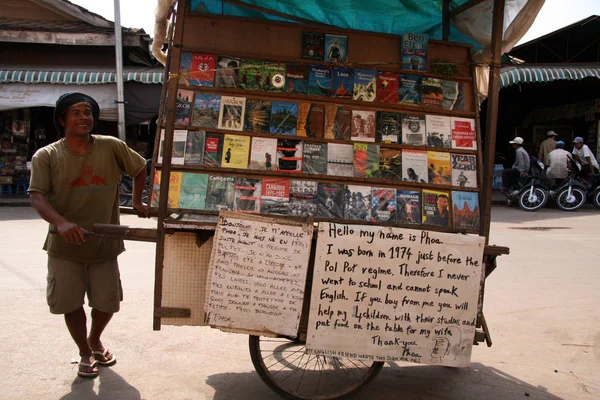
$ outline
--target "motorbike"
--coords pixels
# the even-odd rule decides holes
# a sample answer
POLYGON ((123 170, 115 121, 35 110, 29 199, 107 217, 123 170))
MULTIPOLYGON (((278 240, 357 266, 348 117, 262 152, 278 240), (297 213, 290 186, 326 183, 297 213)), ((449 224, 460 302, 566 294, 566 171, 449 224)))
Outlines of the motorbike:
POLYGON ((550 197, 549 193, 550 189, 545 177, 545 167, 543 163, 534 157, 530 156, 530 168, 527 176, 520 177, 516 186, 510 189, 507 194, 507 205, 512 205, 516 200, 523 211, 536 211, 544 207, 550 197))
POLYGON ((574 211, 580 208, 586 203, 589 192, 598 186, 591 179, 587 180, 584 178, 579 176, 581 169, 581 165, 574 159, 569 156, 569 165, 568 167, 569 173, 568 177, 561 182, 556 189, 551 191, 551 196, 554 197, 557 207, 564 211, 574 211))
MULTIPOLYGON (((118 185, 119 193, 119 206, 125 206, 129 204, 132 199, 133 191, 133 180, 128 174, 124 173, 121 177, 118 185)), ((142 202, 147 205, 150 198, 148 188, 150 187, 152 179, 149 173, 150 168, 151 160, 147 159, 146 162, 147 175, 146 180, 142 194, 142 202)))

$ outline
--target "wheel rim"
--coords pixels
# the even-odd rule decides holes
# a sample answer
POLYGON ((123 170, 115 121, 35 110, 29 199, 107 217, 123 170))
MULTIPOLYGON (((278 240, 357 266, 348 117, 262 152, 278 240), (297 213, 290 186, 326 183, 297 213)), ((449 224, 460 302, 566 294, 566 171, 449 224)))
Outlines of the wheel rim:
POLYGON ((596 207, 600 207, 600 192, 597 192, 594 197, 594 204, 596 207))
POLYGON ((575 210, 581 207, 584 203, 586 198, 586 194, 582 190, 578 188, 571 188, 571 194, 569 197, 568 188, 558 194, 557 199, 557 205, 561 208, 567 210, 575 210))
POLYGON ((530 194, 530 190, 527 190, 521 194, 521 203, 524 208, 531 209, 535 209, 542 206, 545 202, 546 197, 546 193, 541 189, 535 188, 532 194, 530 194))

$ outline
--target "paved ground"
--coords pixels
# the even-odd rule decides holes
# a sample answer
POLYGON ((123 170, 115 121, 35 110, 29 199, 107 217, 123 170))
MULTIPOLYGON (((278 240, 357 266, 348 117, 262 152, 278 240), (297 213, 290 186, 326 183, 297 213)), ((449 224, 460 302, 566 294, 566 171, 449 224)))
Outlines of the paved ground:
MULTIPOLYGON (((572 214, 550 209, 529 213, 497 206, 493 211, 492 242, 510 247, 513 254, 501 258, 498 269, 488 279, 484 310, 494 342, 494 347, 475 346, 470 370, 403 364, 387 365, 373 384, 353 398, 368 399, 561 399, 600 399, 600 294, 600 252, 597 241, 600 212, 589 208, 572 214)), ((0 208, 0 301, 3 311, 0 315, 0 399, 162 399, 177 400, 190 399, 241 400, 278 398, 257 377, 250 362, 246 336, 227 334, 209 328, 187 327, 165 327, 159 332, 152 332, 152 306, 154 245, 129 242, 127 252, 120 258, 125 295, 122 312, 117 315, 106 332, 105 342, 118 356, 118 364, 110 369, 103 369, 99 379, 91 381, 76 378, 76 366, 69 363, 77 354, 60 317, 48 314, 45 303, 45 254, 40 250, 46 226, 30 208, 0 208)), ((125 215, 124 224, 148 226, 153 222, 125 215)))

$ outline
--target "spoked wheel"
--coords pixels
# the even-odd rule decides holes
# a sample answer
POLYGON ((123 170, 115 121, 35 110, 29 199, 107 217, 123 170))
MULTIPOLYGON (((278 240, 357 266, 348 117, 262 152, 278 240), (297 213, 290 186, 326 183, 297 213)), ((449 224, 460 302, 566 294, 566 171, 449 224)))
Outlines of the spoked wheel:
POLYGON ((581 188, 575 187, 571 187, 571 192, 569 195, 569 188, 567 187, 558 192, 556 199, 556 203, 559 208, 564 211, 574 211, 580 208, 585 204, 587 196, 585 192, 581 188))
POLYGON ((536 211, 542 208, 546 203, 548 199, 548 193, 543 189, 538 187, 534 187, 533 192, 530 188, 523 190, 519 196, 519 204, 522 209, 526 211, 536 211))
POLYGON ((600 209, 600 191, 596 191, 592 197, 592 202, 595 207, 600 209))
POLYGON ((118 185, 119 193, 119 205, 121 206, 125 206, 128 202, 131 197, 131 195, 126 185, 121 182, 120 181, 118 185))
POLYGON ((261 379, 275 392, 289 399, 299 399, 324 400, 337 399, 354 392, 375 378, 383 366, 383 362, 364 362, 357 360, 319 355, 306 354, 304 342, 291 340, 286 338, 271 338, 256 336, 249 336, 249 345, 252 362, 261 379))

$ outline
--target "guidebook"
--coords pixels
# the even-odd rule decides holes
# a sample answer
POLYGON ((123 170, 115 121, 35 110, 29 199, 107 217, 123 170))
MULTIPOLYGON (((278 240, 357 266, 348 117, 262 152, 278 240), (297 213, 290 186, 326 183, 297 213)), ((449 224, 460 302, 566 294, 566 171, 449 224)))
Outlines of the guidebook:
POLYGON ((354 81, 353 94, 353 99, 356 100, 368 102, 374 102, 376 98, 377 86, 377 70, 361 69, 355 69, 354 81))
POLYGON ((262 90, 270 92, 282 92, 285 90, 286 70, 286 63, 270 62, 265 62, 263 66, 263 79, 262 90))
POLYGON ((455 154, 451 154, 452 178, 452 184, 455 186, 477 188, 476 155, 455 154))
POLYGON ((194 92, 190 90, 179 89, 177 93, 175 117, 175 124, 180 125, 189 125, 190 121, 190 115, 193 104, 194 92))
POLYGON ((478 193, 474 192, 452 191, 452 216, 454 228, 469 230, 480 230, 480 219, 479 200, 478 193))
POLYGON ((271 101, 258 99, 246 99, 246 105, 245 114, 244 131, 259 133, 269 133, 270 127, 271 106, 271 101))
POLYGON ((354 70, 351 68, 343 66, 335 67, 332 69, 332 73, 331 96, 339 98, 352 99, 353 95, 354 81, 354 70))
POLYGON ((296 135, 299 136, 314 138, 322 138, 324 133, 325 106, 322 104, 303 102, 298 103, 298 114, 296 135))
POLYGON ((206 128, 217 128, 220 109, 221 97, 220 95, 207 94, 201 93, 196 93, 194 101, 194 107, 192 111, 191 121, 191 125, 206 128))
POLYGON ((272 104, 270 122, 270 133, 275 134, 295 136, 296 132, 298 117, 298 104, 293 102, 273 101, 272 104))
POLYGON ((420 98, 421 92, 421 78, 419 75, 405 74, 400 74, 399 93, 399 103, 405 105, 417 105, 421 102, 420 98))
POLYGON ((292 94, 302 94, 306 95, 308 92, 309 66, 305 64, 297 63, 293 64, 288 64, 286 74, 286 92, 292 94))
POLYGON ((218 128, 228 130, 242 131, 245 115, 245 108, 246 98, 242 97, 238 97, 222 96, 221 100, 219 117, 218 122, 218 128))
POLYGON ((263 61, 255 60, 242 60, 240 66, 239 79, 238 84, 241 89, 250 90, 263 90, 263 61))
POLYGON ((440 79, 428 77, 423 77, 421 81, 421 104, 424 106, 442 109, 443 91, 442 84, 440 79))
POLYGON ((327 104, 325 107, 325 119, 324 138, 328 139, 347 140, 351 140, 352 110, 347 107, 340 106, 333 104, 327 104))
POLYGON ((213 175, 209 175, 207 187, 207 191, 205 209, 211 211, 227 210, 231 211, 233 208, 235 193, 235 179, 233 176, 213 175))
POLYGON ((399 77, 398 73, 391 72, 387 72, 379 71, 377 75, 377 86, 376 97, 378 102, 395 104, 398 103, 399 97, 399 77))
POLYGON ((310 95, 325 96, 329 96, 331 84, 331 69, 327 66, 315 65, 311 65, 309 70, 308 93, 310 95))

